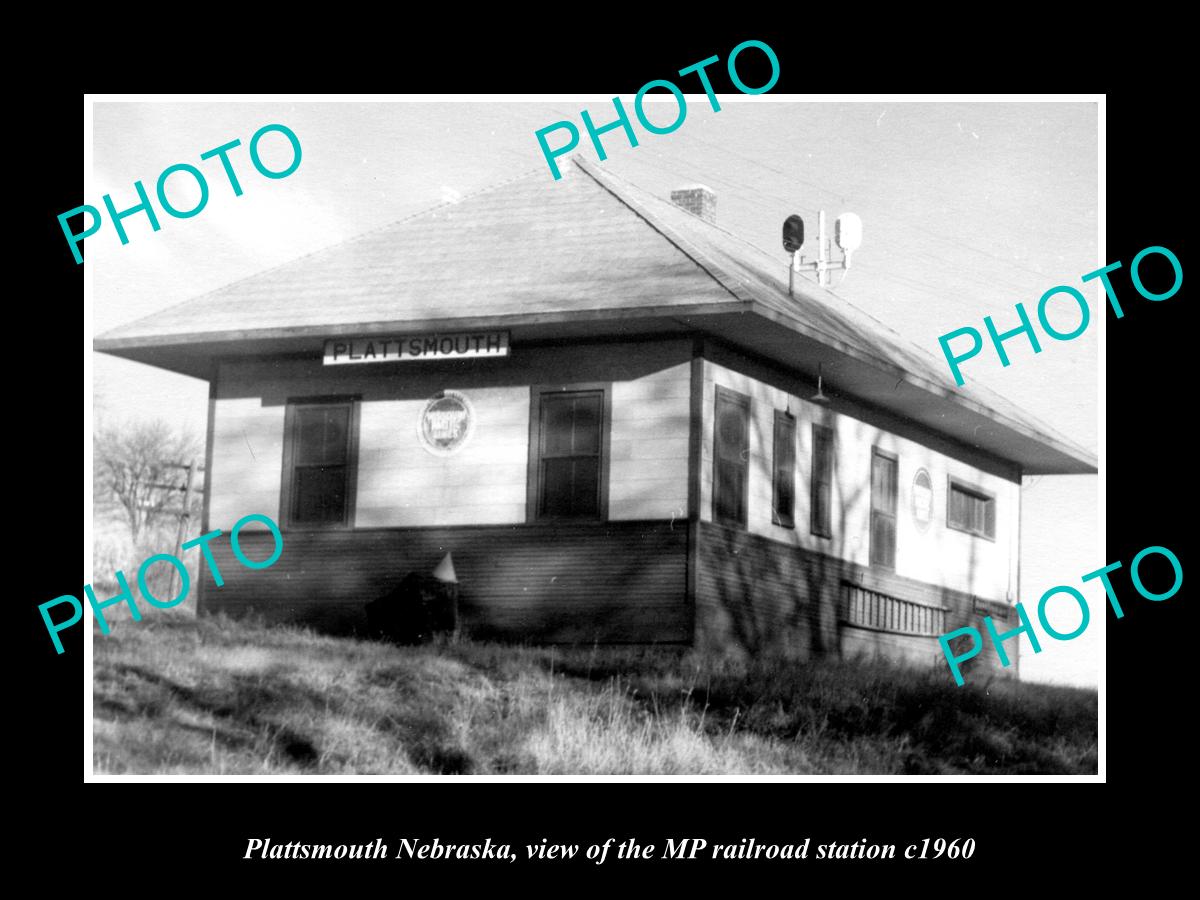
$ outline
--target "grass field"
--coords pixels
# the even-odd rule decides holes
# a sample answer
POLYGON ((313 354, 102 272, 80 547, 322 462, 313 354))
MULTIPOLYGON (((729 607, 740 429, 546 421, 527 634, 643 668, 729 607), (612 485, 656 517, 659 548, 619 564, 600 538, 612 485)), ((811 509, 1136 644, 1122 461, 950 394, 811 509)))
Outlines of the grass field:
POLYGON ((948 674, 830 661, 809 664, 771 660, 742 663, 702 659, 683 651, 604 648, 533 648, 459 642, 415 648, 323 636, 305 630, 264 626, 251 622, 155 613, 139 623, 119 622, 109 637, 94 634, 94 763, 98 773, 275 774, 915 774, 1096 773, 1098 696, 1092 691, 999 681, 956 688, 948 674))

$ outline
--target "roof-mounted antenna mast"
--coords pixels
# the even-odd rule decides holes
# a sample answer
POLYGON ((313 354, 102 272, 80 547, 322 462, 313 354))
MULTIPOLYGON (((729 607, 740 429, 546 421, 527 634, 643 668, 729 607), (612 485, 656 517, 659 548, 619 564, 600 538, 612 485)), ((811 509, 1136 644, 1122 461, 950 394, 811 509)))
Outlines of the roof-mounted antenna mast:
POLYGON ((804 244, 804 221, 799 215, 791 215, 785 221, 783 227, 783 247, 792 257, 789 273, 789 295, 794 295, 795 273, 806 271, 816 272, 818 286, 826 287, 829 283, 829 272, 834 269, 849 270, 852 254, 862 243, 862 221, 855 213, 844 213, 835 220, 835 240, 844 257, 836 263, 831 260, 826 230, 825 210, 818 212, 817 260, 806 263, 800 252, 804 244))

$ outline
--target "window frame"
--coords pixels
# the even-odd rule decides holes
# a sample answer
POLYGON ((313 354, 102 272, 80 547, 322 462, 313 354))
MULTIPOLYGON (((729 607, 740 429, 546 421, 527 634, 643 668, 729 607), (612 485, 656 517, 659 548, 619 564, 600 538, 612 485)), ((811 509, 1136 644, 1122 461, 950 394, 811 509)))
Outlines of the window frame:
POLYGON ((899 455, 873 445, 872 450, 869 477, 870 488, 868 534, 869 542, 868 557, 869 565, 891 571, 895 571, 896 567, 898 540, 898 525, 900 508, 899 493, 899 455), (893 511, 890 515, 892 522, 892 532, 891 563, 877 561, 875 555, 876 549, 874 521, 877 514, 886 516, 890 514, 876 510, 873 472, 876 457, 889 461, 894 467, 894 491, 893 511))
POLYGON ((285 403, 284 434, 279 519, 281 529, 293 531, 337 531, 354 529, 356 512, 361 395, 323 395, 319 396, 287 397, 285 403), (345 489, 346 497, 343 521, 334 523, 294 522, 295 480, 296 471, 295 460, 298 437, 298 408, 324 406, 348 406, 345 489))
POLYGON ((836 446, 834 429, 828 425, 812 422, 812 442, 810 450, 810 532, 813 536, 825 539, 833 539, 833 514, 832 505, 836 466, 836 446), (827 528, 823 529, 817 519, 818 506, 815 499, 818 491, 818 474, 817 457, 818 435, 823 435, 828 439, 824 442, 828 448, 829 458, 828 500, 825 506, 828 514, 827 528))
POLYGON ((796 483, 796 464, 797 418, 788 411, 775 409, 774 413, 773 428, 772 477, 772 523, 781 527, 795 530, 796 483), (778 497, 779 478, 782 471, 779 462, 781 442, 779 432, 782 424, 790 436, 790 446, 791 462, 784 475, 790 482, 791 507, 785 515, 779 510, 778 497))
POLYGON ((753 408, 750 396, 720 385, 716 385, 713 407, 712 434, 713 438, 712 467, 712 519, 715 524, 747 530, 749 521, 749 494, 750 462, 749 455, 753 408), (741 494, 739 508, 739 517, 735 519, 719 516, 718 490, 719 478, 718 453, 719 408, 723 401, 741 407, 745 410, 746 431, 746 456, 741 461, 741 494))
POLYGON ((609 514, 609 477, 611 458, 612 382, 584 382, 582 383, 530 385, 529 444, 527 478, 526 523, 530 524, 550 522, 606 524, 609 514), (541 417, 542 397, 549 394, 570 394, 574 393, 600 393, 602 397, 601 409, 600 462, 598 469, 598 515, 593 517, 554 515, 539 515, 543 490, 541 442, 541 417))
MULTIPOLYGON (((996 539, 997 498, 994 492, 987 491, 975 484, 964 480, 953 475, 947 475, 946 523, 948 529, 984 539, 994 543, 996 539), (992 533, 988 534, 984 531, 978 531, 953 523, 951 519, 951 500, 953 493, 956 489, 975 498, 992 504, 992 533)), ((986 511, 984 520, 987 521, 986 511)))

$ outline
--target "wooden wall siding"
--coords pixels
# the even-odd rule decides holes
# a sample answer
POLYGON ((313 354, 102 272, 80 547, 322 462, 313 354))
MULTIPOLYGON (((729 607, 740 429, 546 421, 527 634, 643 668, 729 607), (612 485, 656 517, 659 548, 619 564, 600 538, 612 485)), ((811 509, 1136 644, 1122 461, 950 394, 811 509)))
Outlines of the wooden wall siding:
POLYGON ((706 359, 704 367, 700 511, 702 520, 712 521, 713 438, 712 421, 715 388, 719 385, 749 396, 752 404, 748 514, 748 531, 791 545, 863 565, 869 565, 871 447, 898 456, 898 486, 896 572, 901 575, 1005 603, 1016 601, 1020 484, 964 462, 807 399, 812 393, 797 395, 760 379, 706 359), (790 410, 797 420, 795 529, 772 523, 772 465, 774 412, 790 410), (947 475, 952 475, 996 495, 997 508, 995 541, 947 528, 947 475), (829 427, 834 431, 833 537, 815 537, 810 528, 813 423, 829 427), (932 520, 924 530, 918 528, 912 512, 914 475, 922 467, 930 473, 934 494, 932 520))
POLYGON ((525 523, 530 385, 611 382, 613 391, 608 515, 615 520, 669 519, 687 506, 687 456, 690 341, 671 340, 642 343, 541 347, 514 346, 511 359, 457 363, 410 363, 323 367, 319 359, 226 363, 220 366, 214 415, 214 472, 210 510, 211 525, 226 529, 249 511, 279 517, 284 408, 288 398, 353 394, 362 397, 356 527, 427 527, 525 523), (430 396, 443 389, 460 390, 470 398, 477 416, 474 435, 458 454, 437 458, 423 449, 417 435, 418 416, 430 396))
POLYGON ((525 521, 529 401, 528 387, 511 386, 472 389, 464 392, 473 405, 476 421, 473 435, 456 455, 438 457, 426 451, 420 441, 417 425, 428 398, 363 401, 361 407, 356 528, 520 523, 525 521))
POLYGON ((690 361, 685 361, 633 380, 613 382, 611 442, 611 460, 609 474, 609 517, 612 521, 677 517, 684 520, 687 516, 690 361))
MULTIPOLYGON (((235 561, 227 542, 212 545, 225 584, 218 589, 205 565, 202 612, 257 613, 274 622, 298 622, 334 632, 353 632, 365 627, 364 604, 384 594, 409 571, 431 571, 447 551, 452 552, 461 588, 460 612, 466 632, 474 638, 556 643, 689 643, 691 635, 685 594, 687 530, 685 522, 624 522, 598 526, 573 525, 372 530, 287 533, 281 557, 269 570, 249 570, 235 561)), ((266 559, 272 546, 269 533, 246 529, 239 542, 251 559, 266 559)))
MULTIPOLYGON (((875 656, 947 667, 936 636, 918 636, 852 626, 839 621, 846 583, 920 605, 943 608, 946 631, 969 625, 983 629, 973 596, 782 543, 732 527, 703 522, 699 526, 697 593, 695 600, 695 646, 703 651, 722 653, 780 653, 804 658, 834 655, 844 657, 875 656)), ((969 666, 1014 677, 1015 665, 1004 669, 989 646, 969 666)), ((1005 630, 1016 625, 1015 611, 1006 607, 1007 615, 1005 630)), ((1005 645, 1012 659, 1018 658, 1014 641, 1005 645)))
POLYGON ((211 467, 205 480, 206 495, 209 500, 209 527, 227 531, 236 521, 249 514, 262 514, 280 522, 280 497, 285 407, 281 405, 265 407, 255 398, 228 398, 211 400, 212 435, 211 467))

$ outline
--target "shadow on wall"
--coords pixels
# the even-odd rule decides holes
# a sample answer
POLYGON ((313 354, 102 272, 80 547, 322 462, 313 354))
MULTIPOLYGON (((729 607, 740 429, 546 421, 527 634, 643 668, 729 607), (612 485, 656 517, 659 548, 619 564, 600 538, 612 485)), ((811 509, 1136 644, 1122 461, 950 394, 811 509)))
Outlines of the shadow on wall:
MULTIPOLYGON (((857 479, 835 462, 831 513, 832 539, 812 537, 810 516, 800 515, 801 505, 796 503, 795 526, 812 552, 788 547, 734 528, 713 527, 714 540, 720 542, 712 558, 702 561, 715 583, 719 614, 726 620, 730 651, 746 654, 781 653, 802 658, 841 655, 839 604, 842 578, 846 568, 835 556, 849 553, 849 511, 869 501, 869 471, 857 479)), ((750 485, 772 485, 773 461, 774 417, 760 415, 751 419, 760 452, 751 456, 750 485)), ((809 456, 798 460, 795 495, 808 494, 811 511, 811 444, 809 456)), ((858 423, 855 440, 867 440, 865 424, 858 423)), ((763 502, 751 492, 751 502, 763 502)))
MULTIPOLYGON (((852 628, 840 620, 843 580, 860 581, 860 567, 842 561, 859 546, 854 539, 870 541, 871 477, 869 463, 863 472, 851 471, 846 462, 847 453, 835 451, 834 488, 831 513, 832 539, 812 537, 810 520, 801 514, 795 520, 805 550, 791 548, 736 528, 717 526, 705 529, 706 538, 702 546, 702 571, 718 606, 718 638, 711 649, 720 650, 721 641, 739 655, 779 652, 800 657, 871 655, 905 659, 918 664, 949 668, 935 636, 917 636, 852 628)), ((751 485, 771 485, 772 417, 756 416, 753 420, 759 453, 751 457, 751 485)), ((980 624, 972 596, 942 587, 939 600, 946 609, 946 630, 980 624)), ((808 494, 811 509, 811 448, 808 457, 798 460, 796 495, 808 494)), ((969 545, 966 573, 970 584, 975 584, 981 566, 975 542, 969 545)), ((855 422, 852 440, 856 446, 870 446, 872 430, 864 423, 855 422)), ((971 664, 999 670, 998 660, 985 660, 982 653, 971 664)), ((903 489, 899 485, 897 516, 903 515, 903 489)))

